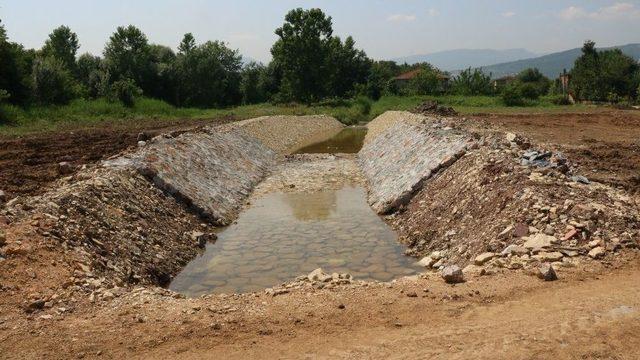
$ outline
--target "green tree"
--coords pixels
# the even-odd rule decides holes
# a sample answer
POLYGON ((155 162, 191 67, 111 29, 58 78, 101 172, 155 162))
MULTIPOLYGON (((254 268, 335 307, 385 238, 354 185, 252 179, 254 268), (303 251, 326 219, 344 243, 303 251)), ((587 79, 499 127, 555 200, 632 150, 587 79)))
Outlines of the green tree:
POLYGON ((442 93, 444 90, 442 76, 439 70, 428 64, 421 64, 419 67, 419 71, 409 84, 405 91, 412 95, 436 95, 442 93))
POLYGON ((46 57, 44 58, 37 58, 34 63, 32 79, 34 100, 39 103, 44 105, 57 104, 66 104, 76 96, 76 86, 72 75, 66 67, 63 61, 54 57, 46 57))
POLYGON ((335 37, 331 38, 328 44, 328 54, 326 67, 329 73, 328 79, 326 81, 326 93, 335 97, 349 97, 355 95, 354 91, 356 87, 366 84, 371 68, 371 63, 364 51, 355 48, 355 41, 350 35, 343 43, 339 37, 335 37))
POLYGON ((471 96, 482 95, 490 95, 494 92, 491 83, 491 76, 486 74, 479 69, 473 69, 470 68, 463 71, 453 79, 451 86, 452 92, 461 95, 471 96))
POLYGON ((112 82, 120 80, 129 79, 133 80, 145 93, 152 93, 156 75, 151 53, 151 49, 146 36, 141 30, 131 25, 127 27, 118 27, 116 31, 111 37, 104 50, 104 59, 112 82))
POLYGON ((25 104, 29 101, 31 82, 31 72, 33 61, 35 57, 35 51, 31 50, 26 50, 20 45, 9 41, 4 27, 0 20, 0 89, 4 89, 9 95, 8 101, 14 104, 25 104))
POLYGON ((76 77, 83 89, 84 94, 90 98, 95 98, 106 95, 109 86, 108 81, 108 74, 104 67, 103 60, 99 57, 86 53, 77 58, 76 77))
POLYGON ((586 41, 582 49, 582 54, 575 62, 574 67, 571 71, 571 86, 578 98, 588 100, 594 100, 603 99, 603 93, 600 91, 598 82, 601 77, 601 72, 600 57, 595 47, 595 42, 591 41, 586 41))
POLYGON ((328 45, 333 33, 331 17, 326 16, 320 9, 305 10, 298 8, 289 12, 285 17, 285 22, 282 27, 276 29, 275 33, 279 38, 273 46, 271 50, 274 61, 276 61, 282 72, 282 80, 280 89, 282 99, 308 102, 316 101, 325 97, 326 93, 325 83, 329 73, 327 66, 327 60, 328 45))
POLYGON ((372 99, 377 100, 386 93, 394 93, 390 87, 391 79, 397 76, 401 73, 401 68, 395 61, 374 61, 371 66, 367 79, 367 84, 365 90, 365 95, 372 99))
POLYGON ((42 53, 44 57, 53 57, 61 61, 64 65, 66 69, 74 73, 76 69, 76 55, 80 46, 77 35, 68 26, 61 26, 53 30, 42 49, 42 53))
POLYGON ((196 44, 195 39, 192 33, 186 33, 183 37, 183 39, 178 47, 179 53, 184 54, 188 53, 196 48, 196 44))
POLYGON ((267 101, 267 92, 265 88, 265 82, 267 69, 264 65, 253 62, 251 62, 242 69, 240 88, 242 95, 242 102, 245 104, 253 104, 267 101))
POLYGON ((552 81, 545 76, 536 68, 529 68, 520 72, 517 77, 516 82, 519 82, 522 86, 521 90, 523 97, 531 99, 536 99, 544 95, 548 94, 552 81))
POLYGON ((146 94, 146 95, 168 101, 173 103, 175 96, 175 81, 174 64, 177 57, 173 50, 167 46, 152 44, 150 47, 150 54, 154 73, 152 78, 153 84, 146 94))
POLYGON ((195 106, 202 107, 227 106, 239 103, 242 98, 240 90, 242 59, 237 50, 232 50, 223 43, 217 41, 213 42, 209 41, 186 52, 180 52, 177 56, 174 67, 176 83, 176 90, 175 103, 181 106, 195 106))

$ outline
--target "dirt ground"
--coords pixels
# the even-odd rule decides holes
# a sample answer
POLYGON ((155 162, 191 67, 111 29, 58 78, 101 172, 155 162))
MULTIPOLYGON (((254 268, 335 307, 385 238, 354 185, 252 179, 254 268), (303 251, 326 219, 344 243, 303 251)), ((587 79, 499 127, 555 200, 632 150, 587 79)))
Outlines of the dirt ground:
POLYGON ((116 125, 104 124, 99 127, 59 132, 30 135, 14 138, 0 137, 0 190, 4 191, 9 199, 19 195, 32 195, 41 194, 46 190, 46 186, 62 176, 70 175, 58 170, 58 163, 67 162, 76 168, 82 165, 99 161, 119 153, 129 147, 137 144, 138 138, 141 132, 148 137, 152 137, 162 133, 177 131, 185 131, 206 124, 230 122, 231 118, 208 120, 182 120, 154 122, 150 121, 136 122, 126 125, 116 125))
MULTIPOLYGON (((560 281, 544 282, 524 271, 506 271, 480 277, 470 276, 464 284, 446 285, 436 273, 384 283, 354 283, 323 290, 312 287, 294 288, 282 294, 269 293, 214 295, 188 300, 157 287, 119 288, 94 299, 78 294, 70 298, 50 299, 38 309, 28 309, 29 302, 43 293, 65 293, 68 279, 78 270, 67 264, 77 263, 80 255, 42 240, 42 235, 25 223, 23 234, 10 234, 25 239, 20 249, 30 247, 27 252, 11 260, 11 271, 0 275, 0 359, 132 358, 198 359, 203 358, 360 358, 503 359, 640 359, 640 251, 617 253, 600 262, 588 259, 576 266, 557 269, 560 281)), ((640 114, 627 111, 598 112, 585 114, 541 115, 485 115, 466 120, 465 126, 486 131, 513 131, 562 151, 589 178, 635 191, 640 190, 640 114)), ((0 188, 10 196, 40 194, 59 176, 58 163, 65 160, 77 166, 109 157, 136 143, 141 130, 152 134, 199 126, 199 122, 136 126, 128 129, 95 129, 0 140, 0 188)), ((273 188, 304 188, 305 182, 274 179, 273 188)), ((349 173, 352 168, 335 166, 336 173, 349 173)), ((291 158, 294 180, 300 166, 291 158)), ((0 230, 6 220, 0 217, 0 230)))
POLYGON ((640 111, 607 110, 572 114, 557 114, 486 115, 473 117, 468 122, 477 122, 471 127, 488 126, 525 135, 540 143, 544 143, 563 151, 582 174, 592 180, 616 186, 621 186, 633 192, 640 192, 640 111))

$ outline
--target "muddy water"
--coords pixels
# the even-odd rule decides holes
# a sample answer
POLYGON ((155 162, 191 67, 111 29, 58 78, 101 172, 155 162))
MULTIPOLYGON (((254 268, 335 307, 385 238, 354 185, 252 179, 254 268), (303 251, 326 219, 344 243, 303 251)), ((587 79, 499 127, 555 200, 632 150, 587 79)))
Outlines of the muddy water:
POLYGON ((347 187, 340 190, 311 193, 272 193, 258 199, 239 217, 237 222, 220 232, 218 241, 214 244, 209 244, 204 255, 194 260, 175 279, 169 288, 192 297, 210 293, 224 293, 257 291, 293 280, 300 275, 304 275, 319 267, 328 272, 348 272, 357 279, 387 281, 400 276, 414 274, 419 270, 414 264, 415 260, 403 255, 404 247, 397 242, 395 234, 366 204, 364 189, 357 187, 347 187))
POLYGON ((295 152, 299 154, 310 153, 355 153, 359 152, 363 145, 367 131, 367 127, 346 127, 337 134, 329 139, 324 141, 312 144, 300 149, 295 152))

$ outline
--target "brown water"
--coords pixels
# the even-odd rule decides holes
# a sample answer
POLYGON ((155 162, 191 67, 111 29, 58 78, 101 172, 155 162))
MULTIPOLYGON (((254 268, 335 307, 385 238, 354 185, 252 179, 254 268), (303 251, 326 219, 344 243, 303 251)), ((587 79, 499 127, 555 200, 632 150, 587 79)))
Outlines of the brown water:
POLYGON ((362 126, 358 127, 347 127, 340 131, 339 133, 327 140, 309 145, 297 151, 298 154, 311 153, 358 153, 362 147, 367 132, 367 128, 362 126))
POLYGON ((213 293, 236 293, 258 291, 292 280, 301 275, 305 275, 319 267, 328 272, 351 273, 355 279, 387 281, 400 276, 415 274, 419 269, 412 258, 403 255, 404 247, 397 242, 396 235, 369 207, 365 200, 365 190, 359 187, 349 187, 339 190, 314 193, 272 193, 258 199, 240 215, 237 222, 221 231, 217 243, 208 245, 204 254, 193 261, 180 273, 170 285, 170 289, 191 296, 213 293))

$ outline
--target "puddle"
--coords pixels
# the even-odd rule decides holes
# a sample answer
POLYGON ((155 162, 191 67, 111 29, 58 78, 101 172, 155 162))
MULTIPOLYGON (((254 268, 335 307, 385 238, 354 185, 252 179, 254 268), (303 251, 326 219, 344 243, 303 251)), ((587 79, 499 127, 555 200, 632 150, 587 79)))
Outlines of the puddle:
POLYGON ((258 199, 241 214, 236 223, 222 230, 216 243, 208 245, 204 254, 191 262, 171 283, 170 289, 191 296, 213 293, 237 293, 258 291, 292 280, 301 275, 305 275, 319 267, 328 272, 346 272, 352 274, 355 279, 388 281, 401 276, 416 274, 419 270, 414 259, 403 255, 405 248, 397 242, 396 234, 370 209, 365 200, 365 189, 358 187, 347 187, 340 190, 311 193, 272 193, 258 199))
POLYGON ((365 137, 367 132, 367 128, 362 126, 354 126, 352 127, 346 127, 337 134, 329 139, 324 141, 312 144, 302 148, 296 152, 297 154, 326 153, 355 153, 359 152, 363 145, 365 137))

